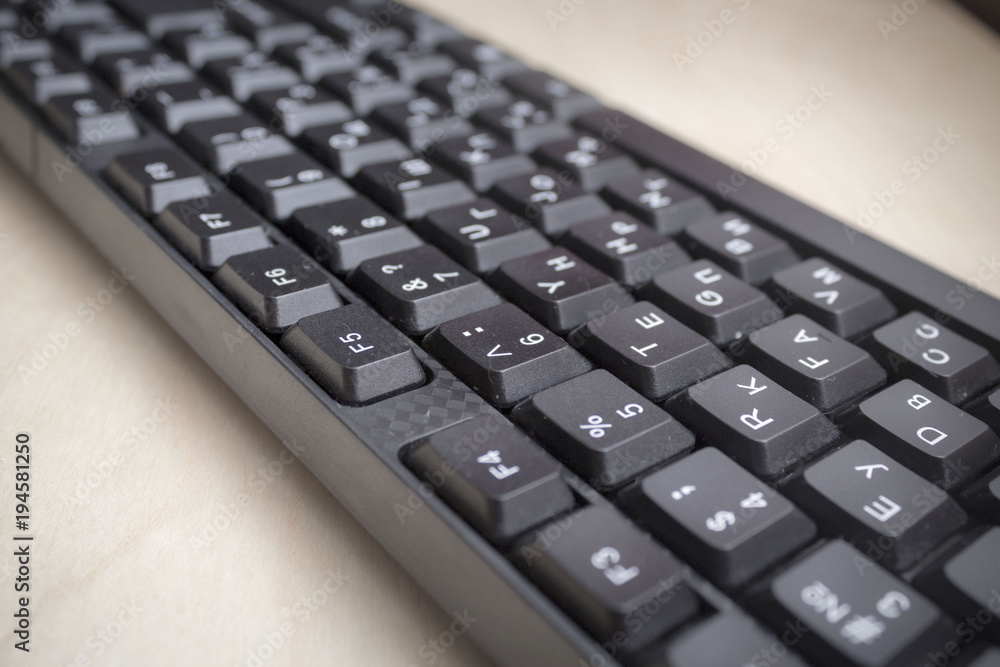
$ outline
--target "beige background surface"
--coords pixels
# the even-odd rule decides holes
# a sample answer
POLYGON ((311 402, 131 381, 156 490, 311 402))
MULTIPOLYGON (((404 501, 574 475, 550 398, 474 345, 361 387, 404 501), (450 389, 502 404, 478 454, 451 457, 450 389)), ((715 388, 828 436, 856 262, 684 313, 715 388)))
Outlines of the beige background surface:
MULTIPOLYGON (((28 657, 11 649, 14 561, 6 545, 0 551, 0 665, 246 665, 270 641, 278 646, 262 665, 431 665, 428 643, 445 631, 450 621, 298 463, 290 462, 280 444, 132 290, 111 294, 112 268, 0 158, 0 264, 3 324, 0 342, 0 545, 13 534, 12 461, 15 433, 28 430, 32 438, 32 653, 28 657), (17 370, 70 324, 78 331, 38 375, 23 377, 17 370), (88 310, 87 299, 97 299, 101 312, 88 310)), ((892 4, 867 0, 633 0, 509 0, 490 2, 421 0, 422 5, 597 94, 736 165, 774 136, 780 148, 760 168, 761 178, 844 220, 852 221, 898 178, 907 190, 868 231, 965 281, 982 276, 985 291, 1000 296, 1000 282, 986 262, 1000 251, 997 178, 1000 173, 1000 39, 949 3, 927 1, 901 27, 883 35, 878 21, 891 21, 892 4), (674 57, 727 9, 733 18, 694 61, 678 68, 674 57), (917 180, 906 162, 932 145, 941 128, 959 136, 917 180), (813 87, 823 87, 830 95, 790 137, 777 124, 807 100, 813 87)), ((433 664, 476 665, 484 661, 468 641, 460 640, 433 664)))

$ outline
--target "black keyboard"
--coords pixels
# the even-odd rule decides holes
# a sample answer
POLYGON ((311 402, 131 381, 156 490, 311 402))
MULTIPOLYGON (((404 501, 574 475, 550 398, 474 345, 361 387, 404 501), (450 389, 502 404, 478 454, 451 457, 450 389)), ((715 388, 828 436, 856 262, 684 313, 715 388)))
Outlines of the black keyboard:
POLYGON ((998 665, 1000 653, 1000 303, 750 178, 731 188, 733 170, 579 90, 414 9, 363 0, 124 0, 0 1, 0 147, 116 266, 126 266, 137 289, 445 609, 467 609, 479 620, 469 632, 498 665, 998 665))

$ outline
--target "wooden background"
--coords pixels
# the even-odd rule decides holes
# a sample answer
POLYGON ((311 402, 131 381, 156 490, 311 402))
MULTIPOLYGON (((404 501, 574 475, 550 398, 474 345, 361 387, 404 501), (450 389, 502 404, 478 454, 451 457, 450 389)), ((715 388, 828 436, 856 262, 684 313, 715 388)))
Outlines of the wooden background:
MULTIPOLYGON (((441 655, 429 644, 447 630, 449 620, 302 467, 288 458, 280 444, 131 289, 117 290, 112 269, 2 158, 0 162, 0 265, 3 311, 0 376, 0 543, 7 544, 13 531, 12 460, 15 433, 26 430, 32 437, 32 653, 12 650, 14 549, 0 549, 0 664, 39 665, 298 665, 479 665, 485 660, 465 638, 441 655), (17 372, 53 341, 66 343, 35 376, 17 372)), ((869 233, 946 271, 960 281, 979 280, 985 291, 1000 296, 997 180, 1000 164, 1000 39, 947 2, 904 3, 916 13, 894 15, 891 2, 867 0, 508 0, 489 2, 422 0, 418 3, 467 29, 738 166, 774 137, 779 148, 759 168, 759 177, 850 223, 897 179, 906 190, 880 217, 864 222, 869 233), (698 36, 707 46, 679 67, 677 58, 698 36), (944 153, 932 152, 940 131, 953 136, 944 153), (935 160, 925 170, 909 161, 927 150, 935 160), (809 117, 795 127, 778 123, 796 112, 809 117), (800 110, 815 89, 824 91, 809 111, 800 110)))

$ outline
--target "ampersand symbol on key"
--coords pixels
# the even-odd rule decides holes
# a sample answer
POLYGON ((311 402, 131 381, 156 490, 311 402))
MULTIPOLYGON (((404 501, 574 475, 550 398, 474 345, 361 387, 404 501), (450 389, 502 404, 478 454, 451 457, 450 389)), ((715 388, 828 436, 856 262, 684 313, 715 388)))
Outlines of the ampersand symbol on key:
POLYGON ((420 278, 415 278, 402 286, 403 291, 409 291, 422 290, 428 288, 428 283, 420 278))

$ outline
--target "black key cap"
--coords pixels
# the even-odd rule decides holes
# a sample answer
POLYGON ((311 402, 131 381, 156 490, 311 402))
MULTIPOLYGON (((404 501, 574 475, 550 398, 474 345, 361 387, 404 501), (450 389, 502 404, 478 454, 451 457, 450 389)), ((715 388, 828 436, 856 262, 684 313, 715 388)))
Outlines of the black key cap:
POLYGON ((617 486, 648 468, 693 448, 695 437, 664 411, 632 390, 606 371, 596 370, 540 392, 516 407, 512 414, 513 419, 578 474, 594 486, 605 488, 617 486))
POLYGON ((147 35, 120 21, 112 21, 95 25, 76 25, 64 27, 60 32, 60 38, 81 61, 91 63, 101 54, 146 50, 152 46, 147 35))
POLYGON ((611 213, 611 209, 597 196, 584 190, 568 179, 561 179, 559 174, 548 168, 543 168, 533 173, 528 173, 499 181, 491 192, 491 196, 508 209, 530 221, 546 235, 559 235, 575 224, 611 213))
POLYGON ((969 412, 986 423, 992 429, 1000 435, 1000 388, 976 401, 967 408, 969 412))
POLYGON ((176 60, 165 52, 157 50, 140 50, 121 53, 110 53, 101 55, 96 58, 93 67, 123 96, 137 96, 145 92, 148 96, 154 88, 168 84, 193 81, 196 75, 186 63, 176 60))
POLYGON ((682 578, 682 566, 671 554, 625 520, 612 507, 590 506, 538 532, 534 540, 521 546, 518 550, 523 571, 599 641, 612 641, 624 651, 636 651, 695 614, 698 607, 698 599, 682 578), (557 540, 546 535, 557 534, 557 540))
POLYGON ((778 321, 782 316, 781 311, 763 292, 741 281, 708 260, 700 260, 691 264, 659 275, 639 292, 640 296, 658 305, 675 317, 706 337, 717 345, 725 345, 743 337, 750 332, 778 321))
POLYGON ((961 503, 972 513, 986 521, 995 521, 1000 514, 1000 468, 997 468, 968 488, 961 496, 961 503))
POLYGON ((478 74, 471 69, 456 69, 449 76, 433 77, 422 81, 419 85, 420 89, 438 99, 447 101, 455 112, 466 118, 471 117, 481 109, 508 105, 513 100, 510 92, 502 85, 478 74))
POLYGON ((7 71, 8 78, 24 97, 36 105, 41 106, 53 96, 84 94, 89 93, 93 86, 90 76, 66 56, 56 52, 51 57, 39 60, 14 62, 7 71))
POLYGON ((570 343, 580 348, 590 358, 651 400, 659 401, 708 377, 731 367, 732 361, 707 340, 648 302, 640 302, 603 317, 597 317, 567 337, 570 343))
POLYGON ((662 234, 672 235, 678 233, 687 225, 715 215, 715 210, 706 198, 655 169, 646 169, 639 174, 612 181, 605 186, 602 195, 614 207, 629 213, 652 227, 662 234))
POLYGON ((483 274, 493 270, 505 261, 547 249, 552 246, 540 233, 525 222, 501 208, 490 199, 480 198, 468 204, 462 204, 430 213, 427 217, 414 223, 414 228, 463 265, 478 274, 483 274))
POLYGON ((522 72, 527 69, 523 63, 506 54, 496 47, 470 38, 448 41, 440 46, 440 50, 450 55, 465 67, 470 69, 487 79, 493 81, 499 81, 512 74, 522 72))
POLYGON ((787 243, 743 218, 728 211, 686 227, 682 241, 691 252, 710 259, 726 270, 747 282, 757 285, 763 283, 777 271, 796 263, 799 259, 787 243))
POLYGON ((297 72, 259 51, 253 51, 239 58, 219 59, 208 62, 204 69, 205 74, 211 78, 238 102, 245 103, 256 93, 261 91, 286 89, 301 82, 297 72))
POLYGON ((573 134, 570 127, 533 103, 525 99, 516 98, 505 106, 493 106, 481 109, 474 117, 477 124, 484 125, 513 145, 517 151, 531 152, 543 143, 570 138, 573 134))
POLYGON ((239 306, 250 319, 268 333, 279 333, 305 317, 339 307, 342 303, 328 279, 318 267, 294 247, 282 245, 230 257, 213 278, 213 282, 239 306))
POLYGON ((940 649, 954 633, 935 606, 905 583, 897 579, 844 542, 837 540, 825 545, 774 579, 761 597, 761 610, 775 628, 806 626, 797 648, 807 658, 822 666, 864 665, 868 667, 905 667, 924 664, 929 651, 940 649))
POLYGON ((896 310, 882 292, 844 272, 822 259, 815 258, 775 273, 771 284, 777 299, 791 311, 801 313, 840 336, 849 338, 882 324, 896 316, 896 310))
POLYGON ((815 408, 749 366, 740 365, 692 387, 671 402, 667 408, 703 440, 716 446, 756 475, 766 479, 775 477, 836 440, 839 434, 838 429, 815 408))
POLYGON ((254 41, 257 49, 269 54, 279 45, 301 43, 316 33, 316 28, 311 24, 298 18, 275 4, 261 2, 257 0, 240 0, 236 2, 231 2, 228 7, 231 11, 227 15, 227 22, 254 41))
POLYGON ((1000 365, 986 349, 951 331, 933 319, 918 312, 911 312, 903 317, 876 330, 873 334, 869 348, 878 360, 889 369, 894 379, 906 378, 913 380, 954 404, 960 404, 1000 381, 1000 365))
POLYGON ((375 65, 367 64, 353 71, 327 75, 321 79, 322 85, 330 89, 339 97, 347 102, 359 116, 365 116, 379 106, 406 101, 415 96, 412 88, 375 65))
POLYGON ((809 467, 785 492, 837 536, 841 536, 884 567, 898 571, 907 569, 954 532, 964 526, 967 516, 944 491, 915 474, 865 441, 857 440, 809 467))
POLYGON ((601 107, 597 99, 543 72, 531 71, 512 75, 504 79, 504 84, 513 91, 534 102, 557 118, 564 120, 572 120, 583 114, 601 107))
POLYGON ((362 61, 358 53, 351 53, 345 45, 336 42, 326 35, 313 35, 301 44, 286 44, 278 47, 274 52, 277 57, 295 67, 305 82, 316 83, 325 75, 351 71, 360 65, 362 61))
POLYGON ((739 586, 808 543, 816 535, 815 525, 786 499, 713 447, 706 447, 642 479, 636 488, 631 502, 652 532, 671 548, 716 583, 725 587, 739 586))
POLYGON ((436 248, 424 245, 362 262, 349 277, 352 287, 371 301, 387 319, 407 333, 413 335, 423 334, 444 322, 499 304, 502 300, 473 274, 451 260, 436 248))
POLYGON ((508 298, 519 305, 544 325, 561 335, 595 317, 609 313, 634 302, 627 291, 608 277, 561 247, 555 247, 528 256, 503 262, 489 281, 508 298))
POLYGON ((203 175, 202 170, 179 151, 168 149, 155 149, 118 156, 109 166, 107 172, 109 178, 116 187, 139 211, 148 216, 162 212, 170 203, 209 196, 211 190, 203 175))
POLYGON ((1000 458, 1000 438, 981 421, 964 412, 911 380, 902 380, 860 404, 858 413, 848 427, 859 436, 875 444, 890 456, 930 481, 948 489, 973 476, 1000 458))
POLYGON ((116 17, 113 9, 103 2, 97 1, 78 0, 54 2, 47 0, 27 0, 22 10, 26 17, 30 17, 31 23, 42 27, 52 35, 64 27, 82 25, 94 25, 113 21, 116 17))
POLYGON ((721 665, 736 667, 756 667, 766 665, 770 667, 809 667, 803 660, 786 647, 797 642, 800 631, 784 632, 781 639, 765 630, 737 608, 717 614, 686 631, 666 647, 663 664, 667 667, 717 667, 721 665))
POLYGON ((964 619, 963 639, 975 629, 980 636, 995 643, 1000 643, 1000 527, 995 526, 988 529, 960 551, 941 562, 937 562, 915 582, 920 589, 958 618, 964 619))
POLYGON ((350 404, 370 403, 419 386, 425 382, 425 373, 408 340, 365 305, 353 304, 304 318, 286 332, 281 339, 281 347, 294 359, 325 389, 338 401, 350 404))
POLYGON ((167 33, 163 40, 164 44, 182 56, 193 69, 200 70, 209 61, 223 59, 239 59, 254 51, 254 45, 247 38, 228 29, 225 24, 219 21, 214 21, 205 24, 194 30, 180 30, 167 33))
POLYGON ((438 494, 481 533, 495 543, 503 543, 556 514, 572 508, 573 496, 560 474, 561 465, 499 415, 477 417, 428 436, 406 455, 406 463, 415 473, 435 486, 438 494))
POLYGON ((488 132, 480 132, 467 137, 458 137, 447 139, 436 144, 436 157, 446 168, 458 175, 478 192, 485 192, 498 182, 511 177, 535 172, 538 168, 532 159, 515 151, 511 146, 488 132))
POLYGON ((14 63, 39 60, 51 59, 54 53, 52 43, 44 38, 37 38, 27 39, 22 36, 19 31, 9 30, 1 30, 0 35, 0 71, 5 70, 14 63))
POLYGON ((375 52, 370 58, 370 60, 409 85, 415 85, 423 79, 450 74, 456 67, 455 61, 448 55, 437 51, 431 46, 414 41, 404 48, 388 47, 375 52))
POLYGON ((436 46, 444 42, 465 38, 461 32, 455 28, 445 24, 425 13, 414 9, 404 8, 395 18, 396 24, 400 26, 418 43, 430 46, 436 46))
POLYGON ((631 157, 604 141, 592 135, 577 133, 571 137, 543 144, 533 153, 540 162, 548 164, 561 173, 567 173, 585 190, 593 192, 599 190, 611 181, 639 174, 639 168, 631 157))
POLYGON ((585 359, 563 341, 511 304, 503 304, 444 323, 427 337, 425 345, 429 352, 445 362, 455 375, 498 407, 509 407, 537 392, 586 372, 592 367, 585 359))
POLYGON ((391 215, 364 197, 356 196, 351 198, 327 204, 302 209, 294 214, 288 226, 291 234, 312 256, 336 273, 345 273, 357 267, 361 262, 386 254, 417 247, 423 244, 422 240, 391 215))
POLYGON ((172 203, 154 220, 156 226, 178 250, 202 270, 215 271, 231 256, 266 248, 272 245, 265 231, 260 218, 227 190, 220 190, 209 197, 172 203))
POLYGON ((216 22, 220 19, 220 8, 204 0, 172 0, 168 3, 161 4, 143 0, 115 0, 114 5, 129 17, 154 39, 161 39, 166 32, 174 30, 194 30, 207 23, 216 22))
POLYGON ((594 220, 574 225, 561 240, 562 244, 596 267, 624 284, 633 287, 649 282, 654 276, 690 263, 692 259, 673 241, 665 238, 626 213, 615 212, 594 220))
POLYGON ((353 119, 346 122, 306 129, 302 134, 303 145, 322 162, 332 168, 345 178, 352 178, 365 166, 406 159, 410 154, 410 149, 399 140, 384 130, 361 119, 353 119))
POLYGON ((344 122, 352 118, 352 112, 344 103, 323 90, 307 83, 299 83, 288 88, 255 93, 251 99, 251 104, 262 117, 269 120, 271 129, 276 129, 291 137, 297 137, 307 128, 344 122))
POLYGON ((19 18, 18 14, 13 7, 8 7, 0 4, 0 30, 11 30, 16 29, 19 25, 19 18))
POLYGON ((400 103, 384 105, 375 110, 373 117, 384 126, 393 132, 417 151, 429 152, 435 144, 449 138, 466 136, 475 130, 470 123, 450 110, 445 108, 430 98, 423 95, 400 103))
POLYGON ((242 113, 237 116, 187 123, 178 135, 179 141, 206 166, 219 173, 227 173, 240 164, 292 154, 297 150, 284 136, 273 133, 257 118, 247 113, 242 113))
POLYGON ((870 354, 821 327, 802 315, 792 315, 784 320, 754 332, 733 346, 731 353, 742 362, 750 364, 776 379, 785 387, 826 413, 856 399, 885 383, 886 373, 870 354))
POLYGON ((252 162, 238 166, 232 173, 231 187, 252 205, 274 222, 283 222, 298 209, 353 197, 356 193, 339 178, 307 156, 301 153, 293 153, 286 156, 252 162))
POLYGON ((421 158, 411 158, 398 162, 392 162, 363 167, 356 178, 355 184, 358 189, 398 217, 408 221, 417 219, 432 211, 471 201, 476 198, 475 193, 462 182, 443 169, 432 164, 421 158))
POLYGON ((42 111, 69 144, 87 143, 94 146, 134 140, 140 136, 138 128, 126 105, 104 90, 96 88, 85 95, 58 96, 50 98, 42 111))
POLYGON ((232 99, 200 81, 191 81, 162 86, 149 94, 143 95, 137 101, 142 112, 153 119, 160 128, 171 134, 177 134, 187 123, 236 116, 242 112, 242 108, 232 99))
MULTIPOLYGON (((405 32, 391 23, 393 15, 386 7, 388 17, 383 16, 379 19, 366 15, 355 13, 345 8, 336 6, 328 9, 316 18, 323 32, 329 32, 337 41, 347 45, 348 52, 363 55, 384 47, 398 47, 406 43, 408 39, 405 32)), ((400 10, 401 6, 397 3, 394 7, 400 10)))

